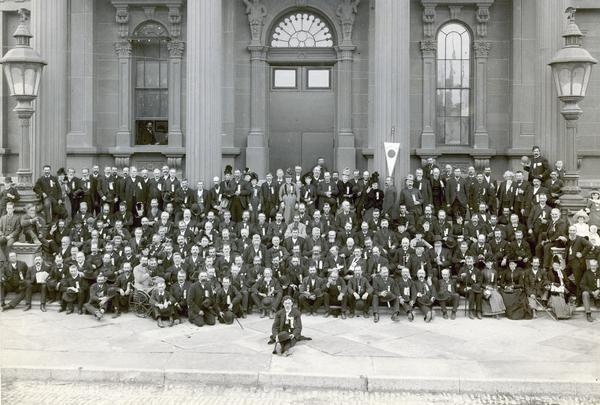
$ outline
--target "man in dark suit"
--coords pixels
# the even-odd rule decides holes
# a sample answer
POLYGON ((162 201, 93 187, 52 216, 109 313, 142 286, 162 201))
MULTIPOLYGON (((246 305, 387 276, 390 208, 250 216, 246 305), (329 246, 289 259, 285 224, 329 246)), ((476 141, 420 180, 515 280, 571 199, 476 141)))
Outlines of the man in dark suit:
POLYGON ((469 303, 469 318, 474 320, 474 315, 476 315, 478 319, 482 320, 482 290, 483 276, 481 270, 474 266, 474 260, 472 256, 466 256, 466 264, 460 272, 460 277, 462 289, 469 303))
POLYGON ((464 218, 466 211, 468 202, 466 182, 461 176, 461 172, 460 168, 454 168, 454 176, 448 179, 446 188, 445 188, 447 208, 448 208, 448 213, 452 213, 453 218, 460 216, 464 218))
POLYGON ((576 294, 578 303, 581 303, 581 280, 586 269, 586 258, 591 250, 593 245, 585 238, 577 235, 577 228, 573 225, 568 227, 568 238, 565 245, 565 256, 567 274, 575 276, 575 284, 577 289, 576 294))
POLYGON ((12 245, 16 242, 20 232, 20 221, 18 216, 14 212, 14 203, 8 202, 6 205, 6 213, 0 217, 0 261, 6 261, 6 253, 11 250, 12 245))
POLYGON ((226 324, 232 324, 235 318, 236 317, 242 317, 242 295, 236 287, 232 285, 230 277, 223 277, 222 282, 222 288, 217 293, 217 304, 219 311, 219 321, 226 324))
POLYGON ((48 164, 43 167, 43 174, 36 182, 33 188, 33 190, 43 202, 44 207, 45 219, 47 223, 52 223, 53 213, 57 212, 58 204, 62 203, 62 193, 57 178, 51 175, 51 168, 48 164))
POLYGON ((547 231, 540 234, 539 242, 536 248, 536 254, 539 258, 543 253, 543 268, 550 268, 552 259, 551 250, 554 247, 564 247, 567 241, 568 227, 567 222, 563 220, 559 209, 555 208, 551 210, 551 220, 548 224, 547 231))
POLYGON ((308 276, 303 279, 299 289, 299 300, 300 310, 312 315, 321 307, 323 291, 322 292, 323 282, 318 276, 316 266, 312 265, 308 267, 308 276))
POLYGON ((272 277, 272 272, 270 268, 265 268, 262 277, 253 285, 251 297, 256 307, 261 310, 261 318, 265 317, 268 312, 270 318, 273 319, 274 314, 277 310, 281 301, 282 295, 282 290, 279 281, 272 277))
POLYGON ((251 193, 249 184, 241 178, 241 170, 234 170, 234 176, 229 185, 228 191, 228 195, 230 199, 230 209, 233 221, 237 223, 242 219, 242 212, 248 208, 248 197, 251 193))
POLYGON ((19 261, 18 262, 16 252, 8 252, 8 262, 1 266, 0 283, 0 299, 2 306, 2 311, 15 308, 26 296, 26 280, 28 269, 26 262, 19 261), (7 304, 5 304, 5 294, 8 292, 15 292, 17 295, 7 304))
POLYGON ((591 259, 589 265, 589 269, 584 274, 581 280, 581 284, 579 287, 582 292, 582 299, 588 322, 593 322, 593 318, 591 314, 591 303, 594 302, 598 307, 600 296, 600 272, 598 272, 598 261, 595 259, 591 259))
POLYGON ((548 280, 548 276, 546 272, 543 268, 540 268, 540 259, 537 257, 533 257, 531 261, 531 268, 525 271, 524 281, 526 293, 528 297, 528 302, 529 306, 532 310, 534 319, 536 316, 536 310, 540 309, 538 303, 546 301, 548 298, 548 293, 550 281, 548 280))
POLYGON ((539 146, 532 146, 532 158, 526 163, 522 162, 525 171, 529 173, 528 179, 530 184, 535 177, 541 179, 542 183, 548 179, 550 171, 550 166, 547 159, 541 155, 539 146))
POLYGON ((273 177, 271 173, 266 173, 266 181, 261 185, 262 205, 262 210, 265 214, 268 222, 270 222, 275 219, 275 215, 279 206, 278 201, 278 195, 277 190, 278 186, 273 181, 273 177))
POLYGON ((187 280, 187 276, 185 270, 181 269, 177 274, 177 282, 172 284, 169 290, 173 300, 175 310, 174 315, 175 319, 181 324, 181 316, 186 316, 188 312, 188 305, 187 301, 189 292, 191 285, 187 280))
POLYGON ((373 299, 372 304, 375 324, 379 321, 379 307, 380 303, 386 303, 388 307, 393 308, 392 317, 393 321, 399 321, 399 305, 398 294, 399 296, 398 286, 394 279, 390 277, 388 268, 384 267, 380 269, 380 273, 373 278, 373 299))
POLYGON ((109 294, 109 290, 105 275, 102 273, 98 273, 96 281, 90 288, 89 293, 89 301, 83 306, 88 314, 93 314, 99 322, 102 319, 113 297, 109 294))
POLYGON ((215 317, 218 309, 215 295, 208 280, 208 274, 203 270, 198 277, 198 281, 191 285, 188 295, 188 313, 190 322, 200 327, 204 325, 214 325, 216 321, 215 317))
POLYGON ((447 304, 452 307, 450 319, 455 320, 460 298, 457 288, 456 281, 450 278, 450 270, 446 268, 441 271, 442 278, 439 282, 436 291, 436 298, 440 305, 444 319, 448 319, 447 310, 447 304))
POLYGON ((289 296, 285 296, 283 300, 283 308, 275 314, 272 330, 272 334, 268 344, 275 343, 274 354, 281 354, 285 356, 290 354, 289 349, 295 345, 301 338, 302 325, 301 320, 301 315, 299 310, 293 308, 293 299, 289 296))
POLYGON ((25 281, 26 281, 26 307, 24 311, 31 310, 32 292, 41 292, 40 305, 40 309, 42 312, 46 312, 46 300, 47 290, 46 281, 51 269, 42 261, 42 257, 38 255, 34 257, 34 262, 33 266, 29 267, 25 281))

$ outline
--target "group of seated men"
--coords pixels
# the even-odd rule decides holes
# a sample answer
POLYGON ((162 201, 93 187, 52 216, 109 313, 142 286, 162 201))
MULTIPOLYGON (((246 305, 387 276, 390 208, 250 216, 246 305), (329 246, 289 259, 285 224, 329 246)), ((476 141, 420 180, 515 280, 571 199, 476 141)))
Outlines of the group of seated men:
POLYGON ((133 293, 144 291, 159 326, 172 325, 186 316, 194 325, 229 323, 256 310, 263 317, 274 317, 283 296, 290 296, 302 312, 311 315, 324 306, 325 316, 371 316, 378 323, 380 308, 388 308, 396 322, 404 312, 411 322, 418 307, 427 323, 433 319, 433 305, 440 305, 443 318, 456 318, 460 296, 465 296, 470 319, 491 315, 522 319, 534 316, 552 297, 583 302, 588 320, 592 322, 591 305, 600 298, 600 272, 596 272, 600 248, 581 235, 560 212, 560 178, 535 147, 532 159, 523 165, 529 179, 524 180, 523 171, 505 173, 503 182, 492 181, 490 168, 463 176, 459 168, 446 167, 443 174, 432 159, 407 178, 399 192, 389 176, 380 187, 378 175, 358 172, 329 173, 321 161, 306 174, 300 168, 268 174, 261 185, 254 173, 226 170, 223 180, 216 177, 210 190, 200 181, 194 189, 172 169, 137 172, 135 166, 119 171, 108 166, 101 175, 97 166, 83 170, 79 179, 72 168, 55 178, 48 166, 34 187, 42 204, 28 207, 20 217, 9 200, 0 222, 0 246, 5 257, 0 278, 2 311, 14 308, 25 298, 25 310, 31 310, 32 293, 40 291, 40 309, 46 312, 46 303, 60 300, 60 311, 92 314, 100 320, 110 310, 115 318, 128 311, 133 293), (17 239, 42 244, 32 266, 19 261, 11 246, 17 239), (291 206, 282 200, 279 189, 290 177, 297 190, 297 199, 291 206), (553 260, 555 249, 562 249, 563 260, 553 260), (7 304, 4 299, 8 292, 16 293, 7 304))

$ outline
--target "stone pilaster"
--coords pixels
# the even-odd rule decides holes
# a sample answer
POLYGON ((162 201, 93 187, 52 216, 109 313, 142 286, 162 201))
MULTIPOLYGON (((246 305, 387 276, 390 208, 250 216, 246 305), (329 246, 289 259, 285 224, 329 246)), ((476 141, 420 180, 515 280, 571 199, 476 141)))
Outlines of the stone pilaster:
POLYGON ((409 38, 410 16, 410 1, 378 0, 375 4, 375 31, 373 59, 376 61, 373 66, 374 86, 373 133, 370 134, 369 143, 374 151, 374 161, 373 168, 379 172, 382 178, 387 174, 386 160, 383 142, 387 141, 400 142, 400 147, 394 175, 397 187, 401 184, 401 180, 410 172, 410 128, 409 115, 410 111, 409 98, 410 91, 409 87, 410 75, 409 63, 410 57, 408 40, 390 40, 389 32, 394 32, 396 38, 409 38))
POLYGON ((118 129, 116 135, 116 146, 124 146, 129 147, 132 143, 132 131, 131 127, 132 123, 133 97, 133 92, 131 80, 132 58, 132 45, 128 40, 123 39, 115 43, 115 49, 118 59, 118 76, 119 80, 118 99, 118 129))
POLYGON ((250 50, 251 79, 250 100, 250 129, 247 140, 246 157, 246 166, 252 168, 261 179, 265 176, 268 169, 269 157, 269 153, 265 135, 266 131, 266 109, 268 66, 267 67, 266 56, 267 48, 259 45, 251 45, 247 48, 250 50))
POLYGON ((487 24, 490 18, 489 5, 478 5, 476 12, 477 27, 476 28, 476 38, 473 44, 473 48, 475 56, 474 77, 475 94, 473 115, 475 132, 474 133, 474 149, 489 149, 490 145, 487 124, 487 67, 489 54, 491 47, 491 43, 486 39, 487 35, 487 24))
POLYGON ((182 75, 182 58, 184 53, 185 45, 183 41, 177 39, 173 39, 167 43, 169 54, 169 83, 168 104, 169 124, 168 145, 171 147, 181 147, 183 144, 183 137, 181 123, 181 114, 182 110, 181 101, 182 75))
POLYGON ((222 106, 221 102, 222 18, 222 0, 204 0, 202 1, 191 1, 187 3, 187 48, 186 71, 187 75, 186 136, 186 168, 185 173, 192 185, 202 178, 207 185, 211 177, 221 174, 221 134, 222 106))
POLYGON ((423 151, 435 152, 436 143, 435 126, 435 121, 436 117, 435 113, 436 87, 436 59, 437 43, 432 37, 421 41, 421 49, 423 64, 423 89, 422 120, 421 147, 423 151))
POLYGON ((491 45, 489 41, 480 39, 474 41, 473 45, 475 56, 475 84, 474 121, 475 132, 474 135, 474 148, 479 149, 489 149, 489 134, 487 128, 487 63, 491 45))
POLYGON ((31 6, 32 30, 33 38, 32 47, 37 50, 47 63, 40 83, 39 96, 36 105, 36 109, 32 149, 34 154, 33 169, 34 178, 38 177, 44 164, 50 164, 54 171, 66 165, 66 145, 68 101, 69 97, 67 84, 68 72, 67 68, 68 36, 68 0, 32 0, 31 6))
POLYGON ((352 169, 356 167, 356 154, 354 133, 352 127, 352 77, 353 55, 356 48, 351 45, 338 47, 337 78, 338 82, 337 91, 337 135, 335 151, 335 163, 337 170, 341 172, 346 168, 352 169))
POLYGON ((70 17, 71 32, 69 36, 70 44, 70 56, 69 60, 70 72, 69 82, 70 92, 70 126, 67 135, 67 145, 74 147, 89 147, 93 145, 94 123, 94 51, 93 47, 94 41, 94 0, 81 0, 75 2, 71 2, 70 17))

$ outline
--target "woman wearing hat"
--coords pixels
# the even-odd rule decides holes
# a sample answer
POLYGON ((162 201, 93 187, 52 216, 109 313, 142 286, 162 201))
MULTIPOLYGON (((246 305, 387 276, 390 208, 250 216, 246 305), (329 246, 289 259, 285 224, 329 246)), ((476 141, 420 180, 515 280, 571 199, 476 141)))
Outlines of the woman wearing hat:
POLYGON ((589 216, 588 226, 594 225, 600 227, 600 190, 592 190, 586 206, 585 211, 589 216))
POLYGON ((548 301, 548 307, 550 307, 554 313, 557 319, 567 319, 571 318, 573 311, 573 307, 569 303, 571 296, 575 294, 576 289, 574 283, 566 276, 564 261, 559 256, 555 256, 552 261, 552 267, 548 274, 548 276, 550 283, 548 287, 550 295, 548 301))
POLYGON ((494 257, 490 254, 488 254, 485 259, 485 266, 486 266, 482 272, 483 280, 483 289, 482 311, 484 316, 494 316, 497 320, 500 314, 505 314, 506 308, 502 297, 498 291, 498 272, 494 267, 494 257))
POLYGON ((279 192, 279 199, 281 202, 281 208, 283 208, 283 212, 284 220, 286 224, 290 224, 292 221, 298 200, 298 194, 295 186, 292 182, 292 175, 288 171, 285 175, 285 183, 280 187, 279 192))

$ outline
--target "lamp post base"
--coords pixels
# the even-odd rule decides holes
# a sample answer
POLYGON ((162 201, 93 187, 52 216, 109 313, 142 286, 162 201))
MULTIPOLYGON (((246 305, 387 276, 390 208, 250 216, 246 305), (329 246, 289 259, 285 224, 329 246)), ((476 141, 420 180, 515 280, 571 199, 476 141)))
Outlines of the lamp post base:
POLYGON ((564 185, 562 189, 563 194, 560 198, 560 206, 562 214, 568 216, 585 207, 586 200, 581 194, 581 190, 578 184, 579 176, 578 172, 565 173, 564 180, 564 185))
POLYGON ((39 203, 39 199, 36 193, 33 192, 32 173, 30 170, 17 170, 17 178, 18 178, 16 187, 19 192, 20 198, 15 204, 15 208, 16 212, 21 213, 25 213, 25 207, 30 204, 36 205, 39 203))

